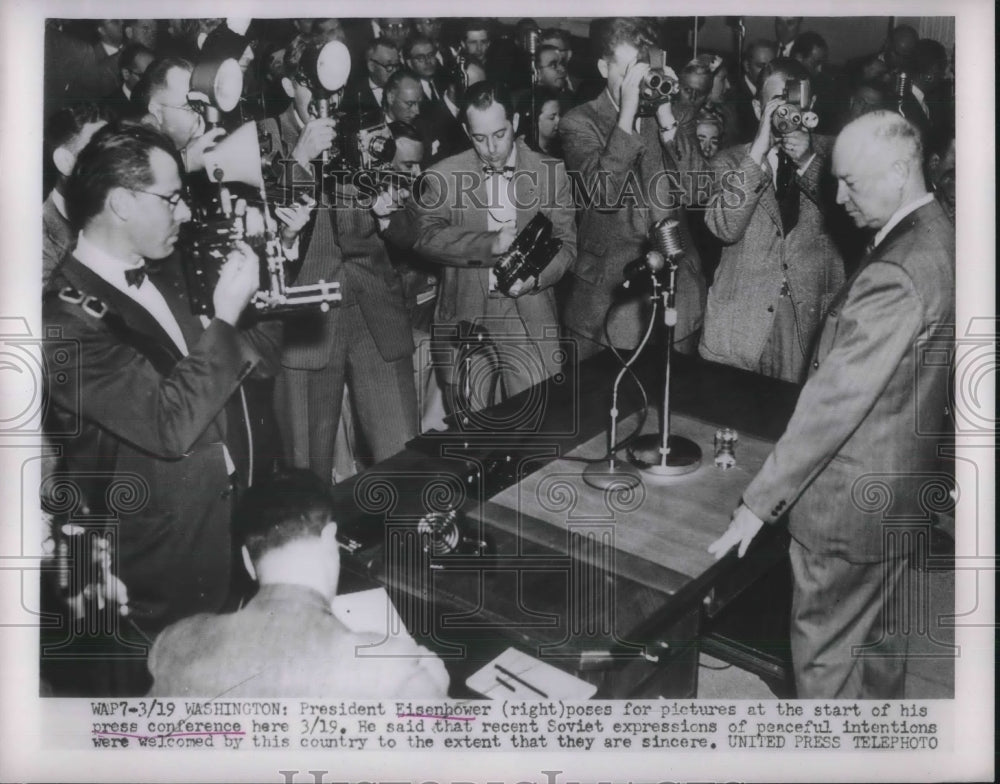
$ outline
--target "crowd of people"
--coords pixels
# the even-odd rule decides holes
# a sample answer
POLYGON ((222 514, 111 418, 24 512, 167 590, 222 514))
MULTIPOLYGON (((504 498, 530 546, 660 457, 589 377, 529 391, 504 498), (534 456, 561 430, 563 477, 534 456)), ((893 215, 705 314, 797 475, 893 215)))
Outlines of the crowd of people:
MULTIPOLYGON (((595 18, 587 40, 523 19, 509 27, 487 19, 295 19, 49 20, 45 57, 44 319, 81 346, 71 383, 50 383, 51 416, 79 420, 80 428, 49 427, 62 452, 57 470, 87 478, 82 501, 90 513, 113 511, 119 520, 114 573, 128 597, 123 643, 144 647, 160 634, 154 658, 119 658, 86 686, 55 671, 48 674, 54 692, 145 693, 153 670, 159 694, 217 691, 226 650, 274 658, 276 649, 241 645, 249 637, 283 634, 267 617, 281 606, 315 629, 315 649, 348 650, 346 633, 323 607, 336 590, 335 510, 324 504, 322 487, 391 456, 447 414, 495 403, 559 373, 565 357, 543 348, 554 333, 575 341, 579 361, 605 349, 634 350, 647 326, 650 297, 621 291, 622 275, 657 245, 651 234, 667 220, 676 221, 684 253, 671 258, 677 269, 674 350, 805 386, 789 431, 747 494, 724 544, 745 547, 762 523, 780 519, 801 494, 811 510, 838 457, 873 467, 869 450, 895 436, 894 469, 928 462, 905 415, 914 387, 909 347, 947 321, 954 273, 954 102, 948 52, 904 25, 893 28, 879 52, 839 63, 803 17, 778 17, 773 40, 750 40, 739 53, 690 51, 675 19, 595 18), (237 128, 253 123, 259 144, 241 154, 260 159, 267 221, 294 285, 339 283, 341 298, 333 307, 266 319, 247 317, 260 284, 260 248, 237 239, 227 251, 206 311, 195 314, 185 268, 188 242, 216 194, 215 160, 237 128), (536 215, 543 215, 558 246, 547 266, 510 284, 495 270, 536 215), (471 391, 468 370, 430 357, 455 338, 491 342, 496 358, 490 383, 471 391), (243 76, 240 98, 221 121, 212 110, 218 83, 193 83, 200 65, 235 59, 243 76), (262 592, 226 626, 203 616, 232 608, 248 587, 235 553, 242 543, 262 592), (139 476, 143 503, 109 511, 113 482, 139 476), (346 53, 350 71, 331 89, 318 63, 346 53), (178 672, 203 649, 218 657, 198 672, 178 672)), ((864 642, 882 606, 869 594, 852 618, 821 600, 829 586, 878 583, 870 519, 854 516, 832 536, 816 510, 809 523, 793 524, 797 624, 792 627, 800 696, 844 696, 867 676, 813 671, 826 656, 860 668, 843 646, 864 642), (831 557, 866 563, 864 575, 827 569, 831 557)), ((444 694, 447 684, 435 661, 417 673, 411 651, 404 670, 382 663, 364 683, 400 684, 398 693, 444 694)), ((305 694, 309 684, 263 678, 243 694, 305 694)), ((358 679, 314 679, 348 696, 393 696, 357 690, 358 679)), ((944 407, 942 378, 935 377, 919 402, 944 407)))

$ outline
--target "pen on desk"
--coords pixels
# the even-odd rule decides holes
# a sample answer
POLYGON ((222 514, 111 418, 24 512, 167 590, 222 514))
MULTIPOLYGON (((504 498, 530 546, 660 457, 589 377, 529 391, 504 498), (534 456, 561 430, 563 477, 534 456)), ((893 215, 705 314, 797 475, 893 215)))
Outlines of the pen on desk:
POLYGON ((495 677, 496 682, 500 684, 512 692, 516 691, 515 687, 498 676, 495 677))
POLYGON ((548 698, 547 694, 536 687, 517 676, 517 675, 498 664, 494 664, 495 668, 504 675, 510 678, 544 698, 548 698))

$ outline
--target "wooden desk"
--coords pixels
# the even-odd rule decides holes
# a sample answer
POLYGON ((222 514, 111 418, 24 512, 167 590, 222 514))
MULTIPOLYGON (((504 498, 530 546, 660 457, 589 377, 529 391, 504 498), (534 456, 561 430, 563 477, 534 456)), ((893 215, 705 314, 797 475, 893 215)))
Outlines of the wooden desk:
MULTIPOLYGON (((557 459, 574 451, 599 456, 608 420, 609 387, 617 366, 611 357, 603 354, 582 364, 577 371, 507 401, 480 420, 492 429, 476 430, 477 422, 457 423, 449 433, 421 436, 402 452, 336 489, 337 496, 353 511, 341 516, 340 531, 360 543, 359 552, 344 559, 346 580, 375 580, 386 585, 410 631, 443 654, 453 677, 453 696, 463 695, 464 678, 511 643, 599 685, 598 697, 696 696, 698 652, 701 646, 775 680, 782 679, 782 642, 768 639, 788 616, 781 574, 788 539, 782 528, 768 528, 742 560, 731 555, 717 563, 704 549, 724 529, 741 493, 789 417, 798 391, 794 386, 681 356, 674 365, 674 428, 699 442, 704 452, 703 466, 692 476, 646 483, 644 500, 616 508, 602 494, 579 483, 582 464, 557 459), (474 538, 489 542, 487 554, 432 555, 422 550, 415 524, 429 511, 460 508, 474 538), (726 472, 714 468, 711 438, 718 425, 739 430, 738 467, 726 472), (762 628, 772 651, 740 638, 762 628), (755 596, 754 587, 774 583, 778 595, 755 596), (727 616, 752 627, 734 635, 727 616), (575 490, 572 506, 559 498, 575 490)), ((655 360, 637 368, 651 399, 659 398, 655 360)), ((624 418, 639 409, 639 396, 625 388, 618 404, 624 418)))

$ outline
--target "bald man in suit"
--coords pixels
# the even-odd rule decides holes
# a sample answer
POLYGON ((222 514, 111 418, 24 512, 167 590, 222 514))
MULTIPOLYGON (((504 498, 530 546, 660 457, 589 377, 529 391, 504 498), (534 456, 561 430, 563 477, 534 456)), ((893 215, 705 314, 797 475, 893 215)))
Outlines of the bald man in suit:
POLYGON ((955 234, 949 219, 924 184, 919 129, 895 113, 878 110, 853 121, 840 133, 833 151, 833 172, 838 182, 837 199, 858 226, 876 231, 868 254, 835 299, 823 323, 809 375, 789 424, 757 476, 751 481, 726 533, 709 548, 719 558, 735 545, 741 557, 761 527, 788 517, 793 586, 791 630, 792 654, 798 697, 814 699, 904 698, 907 642, 901 630, 910 626, 896 615, 908 565, 900 526, 927 518, 921 495, 942 479, 937 467, 938 440, 948 396, 949 363, 924 362, 920 346, 950 347, 955 315, 955 234), (877 487, 887 504, 871 505, 870 492, 877 487))

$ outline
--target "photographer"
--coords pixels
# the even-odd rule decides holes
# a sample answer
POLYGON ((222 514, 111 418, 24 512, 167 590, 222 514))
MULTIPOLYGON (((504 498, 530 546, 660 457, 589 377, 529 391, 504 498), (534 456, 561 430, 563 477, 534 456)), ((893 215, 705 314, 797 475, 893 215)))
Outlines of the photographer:
POLYGON ((282 373, 277 386, 277 410, 288 460, 297 467, 309 468, 327 482, 333 477, 335 442, 346 384, 350 389, 362 434, 376 463, 396 453, 417 433, 417 407, 412 364, 413 340, 400 280, 393 269, 381 237, 372 197, 350 184, 350 171, 326 178, 320 158, 330 149, 340 130, 334 119, 315 116, 313 78, 299 67, 316 59, 306 55, 306 47, 323 47, 325 40, 312 41, 286 51, 283 87, 293 102, 280 117, 266 122, 263 130, 285 165, 281 169, 286 190, 306 189, 321 201, 300 239, 300 258, 304 259, 295 283, 340 282, 342 303, 328 312, 300 313, 286 321, 282 373))
MULTIPOLYGON (((221 610, 230 586, 230 507, 249 476, 247 432, 239 427, 243 408, 240 384, 253 372, 267 376, 277 371, 278 345, 271 331, 243 328, 240 316, 259 285, 258 259, 246 245, 237 246, 223 266, 213 296, 215 316, 207 325, 191 314, 174 248, 180 228, 192 215, 182 196, 179 160, 168 139, 147 127, 103 128, 80 153, 66 187, 66 203, 71 225, 80 232, 74 249, 57 270, 43 304, 43 323, 77 345, 79 356, 65 378, 50 375, 47 388, 54 420, 78 424, 78 435, 62 441, 67 475, 78 487, 89 513, 116 515, 116 571, 128 591, 130 624, 119 636, 142 645, 166 625, 195 612, 221 610), (135 502, 115 507, 123 489, 132 487, 135 502)), ((88 684, 118 694, 141 694, 145 689, 144 661, 133 658, 94 662, 112 682, 102 685, 96 675, 88 684)), ((76 428, 49 425, 52 434, 71 432, 76 428)))
POLYGON ((805 127, 779 134, 771 121, 777 109, 788 103, 786 87, 809 78, 809 72, 795 60, 780 57, 765 65, 758 76, 758 97, 753 100, 760 121, 754 142, 720 152, 711 162, 719 175, 739 184, 739 192, 719 192, 704 216, 707 227, 725 244, 709 295, 699 350, 704 358, 797 383, 804 381, 811 345, 829 301, 844 281, 844 264, 825 226, 824 213, 832 200, 821 190, 821 178, 829 169, 830 138, 814 135, 805 127))
POLYGON ((648 230, 660 219, 668 216, 680 219, 686 251, 678 269, 676 301, 679 315, 675 348, 693 353, 703 312, 705 285, 698 253, 691 238, 683 205, 688 200, 680 173, 704 168, 694 129, 695 106, 679 102, 676 117, 670 103, 661 104, 654 117, 639 117, 640 91, 645 75, 650 71, 649 48, 652 36, 637 19, 615 18, 603 26, 600 42, 602 56, 597 65, 608 86, 598 97, 565 114, 560 121, 560 134, 567 170, 580 173, 576 183, 579 212, 579 258, 569 277, 568 295, 563 312, 565 325, 579 340, 581 359, 597 352, 607 343, 604 327, 607 311, 613 307, 607 330, 612 346, 630 349, 638 344, 646 322, 647 298, 616 299, 625 266, 649 250, 648 230))
POLYGON ((550 351, 544 350, 541 340, 559 327, 552 286, 560 279, 575 257, 574 214, 569 182, 563 163, 541 157, 515 138, 518 116, 513 113, 510 95, 501 85, 487 81, 472 86, 465 95, 463 123, 474 149, 448 158, 430 169, 421 198, 414 200, 417 251, 443 266, 435 324, 477 323, 490 331, 501 357, 501 375, 508 394, 513 395, 560 371, 560 364, 550 351), (560 251, 538 277, 514 284, 506 294, 498 288, 493 266, 511 246, 520 231, 540 211, 553 223, 553 236, 563 242, 560 251))

